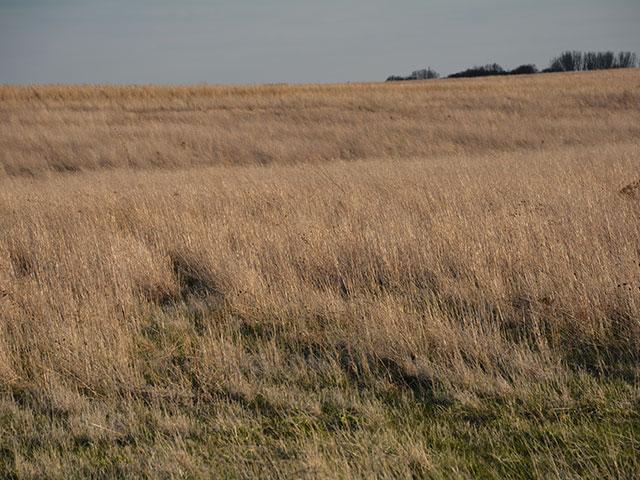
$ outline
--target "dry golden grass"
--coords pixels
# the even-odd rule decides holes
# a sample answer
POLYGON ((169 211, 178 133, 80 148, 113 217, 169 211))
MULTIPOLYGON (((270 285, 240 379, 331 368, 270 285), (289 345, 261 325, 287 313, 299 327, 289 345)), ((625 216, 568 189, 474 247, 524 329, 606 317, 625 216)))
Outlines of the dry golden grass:
POLYGON ((6 175, 35 174, 48 170, 59 171, 93 170, 117 167, 171 167, 303 163, 340 159, 464 157, 577 146, 585 147, 632 142, 640 136, 637 106, 640 102, 640 78, 635 70, 581 74, 551 75, 512 79, 448 80, 425 83, 305 86, 159 88, 155 87, 0 87, 1 116, 0 159, 6 175))
POLYGON ((0 87, 0 475, 31 478, 70 476, 388 478, 554 477, 631 478, 640 470, 639 362, 640 358, 640 201, 633 183, 640 179, 640 71, 631 71, 371 85, 160 88, 150 87, 0 87))

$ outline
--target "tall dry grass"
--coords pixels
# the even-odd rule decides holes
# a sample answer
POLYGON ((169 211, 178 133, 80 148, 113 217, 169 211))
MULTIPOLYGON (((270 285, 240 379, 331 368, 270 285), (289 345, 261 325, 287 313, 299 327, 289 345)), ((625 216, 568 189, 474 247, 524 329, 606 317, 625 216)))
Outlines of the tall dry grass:
POLYGON ((631 185, 640 178, 640 74, 630 71, 388 85, 168 89, 145 87, 1 87, 0 272, 0 473, 26 477, 74 475, 200 477, 472 477, 476 476, 631 477, 639 470, 638 363, 640 356, 640 192, 631 185))
POLYGON ((124 167, 143 168, 297 163, 320 162, 338 159, 465 157, 510 152, 634 142, 640 135, 637 107, 640 97, 636 70, 537 76, 510 79, 447 80, 424 83, 313 86, 219 87, 163 88, 159 87, 0 87, 0 160, 6 175, 32 175, 47 171, 72 171, 124 167))

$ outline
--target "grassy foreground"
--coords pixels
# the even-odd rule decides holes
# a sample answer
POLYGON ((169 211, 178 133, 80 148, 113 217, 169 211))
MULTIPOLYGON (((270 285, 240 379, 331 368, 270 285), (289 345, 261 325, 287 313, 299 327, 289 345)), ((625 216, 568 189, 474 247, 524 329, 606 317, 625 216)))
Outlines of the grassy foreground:
POLYGON ((157 88, 151 87, 0 87, 0 478, 628 478, 636 477, 640 463, 640 71, 624 71, 382 85, 157 88))

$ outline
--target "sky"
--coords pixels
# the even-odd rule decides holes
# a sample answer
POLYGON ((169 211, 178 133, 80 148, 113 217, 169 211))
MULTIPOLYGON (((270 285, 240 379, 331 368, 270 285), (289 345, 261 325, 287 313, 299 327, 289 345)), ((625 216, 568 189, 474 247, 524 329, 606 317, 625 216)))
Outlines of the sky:
POLYGON ((375 81, 429 66, 444 75, 476 65, 496 62, 509 69, 528 62, 546 68, 550 58, 564 50, 619 50, 640 52, 640 0, 268 0, 0 0, 0 84, 72 83, 77 84, 200 84, 313 83, 375 81))

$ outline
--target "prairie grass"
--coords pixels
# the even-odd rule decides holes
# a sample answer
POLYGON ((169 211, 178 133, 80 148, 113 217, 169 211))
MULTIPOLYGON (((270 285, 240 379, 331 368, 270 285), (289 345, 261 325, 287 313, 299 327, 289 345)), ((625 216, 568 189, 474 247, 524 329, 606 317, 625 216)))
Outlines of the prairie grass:
POLYGON ((640 196, 635 184, 640 178, 640 72, 626 71, 367 85, 161 88, 157 87, 0 87, 0 476, 15 478, 157 477, 166 478, 633 478, 640 469, 640 196))

